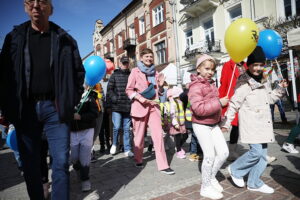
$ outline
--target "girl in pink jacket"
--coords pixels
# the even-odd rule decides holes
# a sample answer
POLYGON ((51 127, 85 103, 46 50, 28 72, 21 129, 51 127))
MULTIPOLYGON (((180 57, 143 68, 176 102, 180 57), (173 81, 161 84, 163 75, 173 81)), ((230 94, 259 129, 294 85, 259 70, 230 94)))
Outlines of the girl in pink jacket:
POLYGON ((163 138, 163 132, 161 124, 161 114, 158 103, 159 102, 158 97, 163 94, 164 90, 163 85, 165 79, 163 75, 156 72, 153 62, 153 53, 151 49, 145 48, 140 52, 140 61, 138 61, 136 68, 132 69, 131 73, 129 76, 126 89, 126 93, 132 101, 131 112, 133 126, 134 142, 134 157, 137 167, 143 167, 143 163, 144 135, 148 125, 151 131, 151 135, 155 150, 156 160, 158 168, 161 172, 170 175, 175 173, 169 166, 167 160, 163 138))
POLYGON ((215 72, 216 64, 214 58, 205 54, 198 58, 196 65, 197 74, 191 74, 191 81, 188 95, 191 106, 192 116, 192 126, 204 154, 201 170, 202 174, 202 182, 200 192, 201 196, 213 199, 221 199, 223 196, 222 192, 223 188, 219 183, 215 176, 227 158, 229 153, 225 139, 221 130, 218 124, 221 119, 221 112, 222 106, 225 106, 228 102, 228 97, 226 97, 219 99, 218 90, 213 81, 212 78, 215 72))

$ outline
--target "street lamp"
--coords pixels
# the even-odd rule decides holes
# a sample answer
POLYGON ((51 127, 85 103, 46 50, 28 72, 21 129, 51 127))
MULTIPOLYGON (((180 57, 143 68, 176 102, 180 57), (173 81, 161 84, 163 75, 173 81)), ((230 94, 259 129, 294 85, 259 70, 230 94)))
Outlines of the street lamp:
POLYGON ((179 57, 179 48, 178 41, 177 30, 176 9, 176 0, 169 1, 169 2, 172 7, 172 12, 173 24, 173 28, 175 43, 176 62, 177 76, 177 85, 178 87, 182 87, 182 81, 180 68, 179 57))

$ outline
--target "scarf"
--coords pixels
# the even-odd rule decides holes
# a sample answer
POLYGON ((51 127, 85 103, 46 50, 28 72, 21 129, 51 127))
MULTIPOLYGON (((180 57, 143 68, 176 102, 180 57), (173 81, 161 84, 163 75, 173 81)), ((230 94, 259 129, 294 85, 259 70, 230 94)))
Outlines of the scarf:
POLYGON ((261 83, 261 82, 263 78, 263 74, 261 74, 257 76, 256 76, 249 72, 251 71, 247 70, 247 72, 246 70, 247 74, 257 82, 261 83))
POLYGON ((138 61, 137 64, 137 66, 141 72, 142 72, 147 76, 147 80, 154 85, 156 85, 155 76, 156 71, 155 68, 154 64, 153 63, 150 67, 146 67, 141 61, 138 61))

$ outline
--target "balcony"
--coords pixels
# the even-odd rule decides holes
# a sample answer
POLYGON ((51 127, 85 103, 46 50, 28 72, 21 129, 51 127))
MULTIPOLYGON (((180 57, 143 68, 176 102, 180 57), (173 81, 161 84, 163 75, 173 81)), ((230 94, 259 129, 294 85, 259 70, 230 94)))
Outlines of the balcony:
POLYGON ((216 8, 219 6, 219 0, 181 0, 180 3, 186 6, 180 11, 183 12, 189 16, 192 17, 196 17, 206 12, 211 9, 216 8))
POLYGON ((107 59, 111 58, 114 58, 114 52, 108 52, 104 54, 104 58, 109 58, 107 59))
POLYGON ((136 39, 134 38, 130 38, 126 39, 123 43, 123 49, 128 51, 128 50, 132 49, 136 47, 136 39))
POLYGON ((185 50, 185 57, 188 59, 193 58, 197 55, 200 54, 216 52, 220 52, 221 51, 220 40, 216 40, 212 42, 210 41, 202 41, 194 44, 189 47, 185 50))

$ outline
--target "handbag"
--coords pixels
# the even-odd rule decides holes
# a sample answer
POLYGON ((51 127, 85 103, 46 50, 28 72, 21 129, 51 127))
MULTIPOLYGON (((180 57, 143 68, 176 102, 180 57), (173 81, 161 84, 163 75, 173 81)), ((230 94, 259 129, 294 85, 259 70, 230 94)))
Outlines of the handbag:
POLYGON ((141 95, 145 98, 150 100, 154 98, 156 94, 156 92, 153 84, 151 82, 148 87, 149 88, 147 88, 142 92, 139 94, 141 95))

